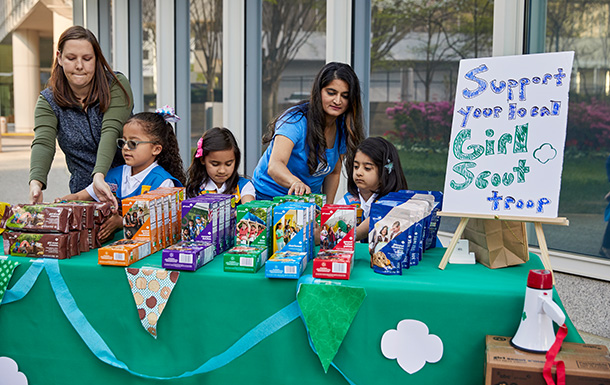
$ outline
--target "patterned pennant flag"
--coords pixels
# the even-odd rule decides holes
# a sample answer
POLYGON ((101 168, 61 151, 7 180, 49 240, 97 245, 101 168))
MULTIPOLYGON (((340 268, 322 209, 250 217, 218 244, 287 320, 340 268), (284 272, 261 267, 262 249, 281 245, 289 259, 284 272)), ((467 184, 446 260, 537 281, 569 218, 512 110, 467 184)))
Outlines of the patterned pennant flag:
POLYGON ((365 289, 343 286, 310 284, 302 284, 297 295, 297 299, 314 346, 325 371, 327 371, 338 350, 366 295, 365 289))
POLYGON ((9 282, 13 274, 14 270, 19 264, 19 262, 13 261, 6 259, 1 259, 0 262, 0 304, 6 291, 9 282))
POLYGON ((133 295, 138 311, 139 317, 144 328, 156 339, 157 337, 157 324, 180 274, 177 270, 169 272, 163 269, 137 268, 126 268, 126 273, 133 295))

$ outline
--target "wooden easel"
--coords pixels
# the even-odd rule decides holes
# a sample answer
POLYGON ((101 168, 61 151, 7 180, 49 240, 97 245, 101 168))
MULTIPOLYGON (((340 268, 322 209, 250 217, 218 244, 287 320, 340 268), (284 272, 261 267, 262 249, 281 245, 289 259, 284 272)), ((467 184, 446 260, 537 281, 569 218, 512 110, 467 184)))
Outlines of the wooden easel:
POLYGON ((561 217, 555 218, 544 218, 522 217, 491 215, 442 212, 436 213, 441 216, 454 217, 460 217, 461 219, 452 239, 439 265, 440 270, 444 270, 452 253, 456 246, 458 241, 461 237, 470 218, 485 219, 490 219, 508 221, 533 222, 535 227, 536 234, 540 249, 540 257, 545 269, 551 271, 553 278, 553 284, 555 280, 551 265, 547 244, 543 232, 542 224, 548 224, 568 226, 570 222, 565 218, 561 217))

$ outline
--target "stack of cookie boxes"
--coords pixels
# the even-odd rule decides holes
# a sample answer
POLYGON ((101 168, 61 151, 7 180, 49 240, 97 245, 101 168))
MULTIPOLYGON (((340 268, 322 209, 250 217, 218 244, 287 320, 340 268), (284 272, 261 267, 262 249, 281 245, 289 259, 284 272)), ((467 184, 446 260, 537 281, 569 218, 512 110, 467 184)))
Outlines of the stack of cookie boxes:
POLYGON ((83 202, 72 201, 50 204, 21 204, 13 206, 5 203, 1 205, 3 209, 0 221, 0 229, 11 230, 2 232, 4 241, 4 251, 5 255, 62 259, 71 257, 100 246, 97 232, 104 221, 111 213, 111 206, 107 203, 83 202))
POLYGON ((308 261, 312 259, 315 247, 313 234, 316 217, 316 204, 310 201, 315 199, 310 196, 297 197, 293 196, 275 198, 280 203, 274 208, 272 225, 273 245, 273 254, 266 264, 265 275, 269 278, 285 278, 296 279, 300 277, 305 269, 308 261))
POLYGON ((371 256, 371 268, 377 273, 388 275, 401 275, 403 270, 417 265, 421 259, 424 251, 436 246, 437 233, 441 218, 436 213, 441 209, 443 193, 438 191, 420 191, 404 190, 390 193, 372 205, 369 223, 369 252, 371 256))
POLYGON ((349 279, 353 267, 356 236, 357 214, 357 208, 351 205, 340 205, 328 204, 323 206, 321 211, 320 244, 320 250, 313 262, 313 277, 319 278, 340 279, 349 279))
POLYGON ((98 263, 102 265, 127 266, 147 256, 173 244, 178 240, 179 228, 179 213, 180 203, 184 196, 184 188, 160 188, 140 195, 123 199, 121 203, 122 209, 124 238, 98 250, 98 263))
POLYGON ((181 223, 180 227, 181 241, 174 245, 163 250, 162 257, 162 264, 163 268, 194 271, 211 261, 215 256, 230 248, 233 244, 233 234, 235 222, 235 204, 233 195, 217 194, 205 194, 182 201, 181 209, 181 223))

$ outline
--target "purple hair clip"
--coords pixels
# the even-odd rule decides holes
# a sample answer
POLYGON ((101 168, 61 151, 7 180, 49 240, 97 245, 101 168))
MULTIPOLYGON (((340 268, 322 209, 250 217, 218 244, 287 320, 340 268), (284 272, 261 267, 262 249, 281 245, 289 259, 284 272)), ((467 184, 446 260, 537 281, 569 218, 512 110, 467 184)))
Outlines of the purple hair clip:
POLYGON ((175 123, 179 121, 180 117, 175 114, 175 112, 174 108, 168 105, 166 105, 162 108, 157 108, 155 112, 156 113, 162 116, 165 121, 169 123, 175 123))

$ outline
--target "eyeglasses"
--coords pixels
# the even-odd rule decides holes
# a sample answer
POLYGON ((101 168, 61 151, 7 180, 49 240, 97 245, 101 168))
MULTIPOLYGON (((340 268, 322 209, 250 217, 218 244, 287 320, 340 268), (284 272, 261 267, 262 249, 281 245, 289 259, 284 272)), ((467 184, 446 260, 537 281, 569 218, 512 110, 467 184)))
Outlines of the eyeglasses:
POLYGON ((117 138, 116 141, 117 145, 119 149, 123 149, 125 145, 126 143, 129 150, 135 150, 139 144, 146 143, 158 143, 155 141, 144 141, 126 140, 122 138, 117 138))

